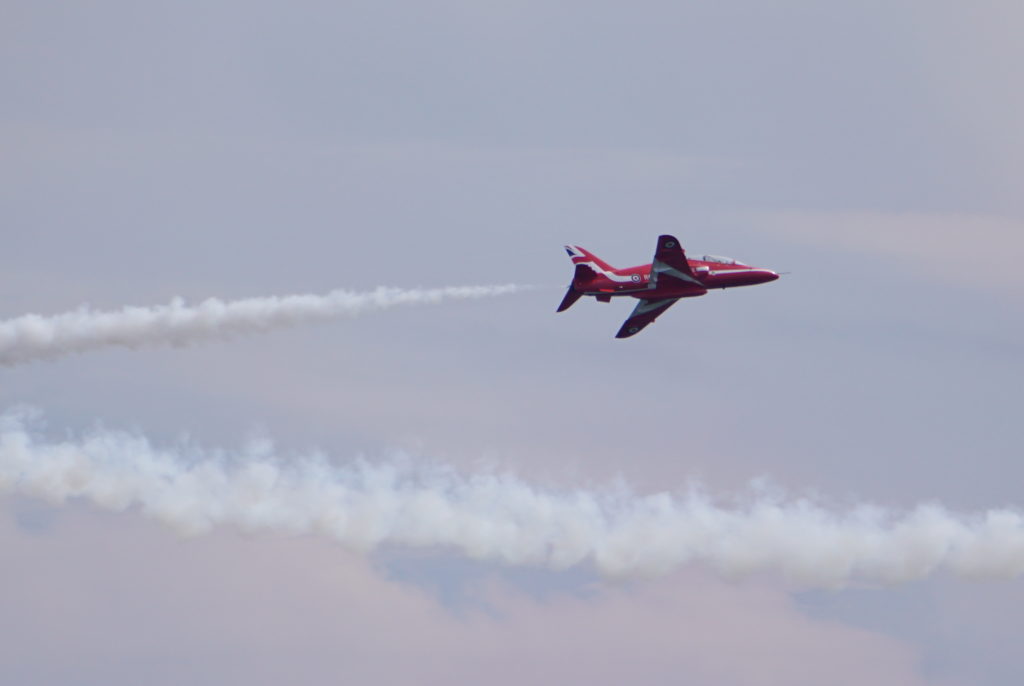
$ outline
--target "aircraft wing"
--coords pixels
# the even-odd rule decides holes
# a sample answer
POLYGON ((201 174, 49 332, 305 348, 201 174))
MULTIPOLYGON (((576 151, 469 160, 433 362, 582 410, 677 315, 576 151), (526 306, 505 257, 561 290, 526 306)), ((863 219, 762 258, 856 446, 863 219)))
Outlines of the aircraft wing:
POLYGON ((676 302, 680 298, 664 298, 662 299, 640 299, 630 316, 624 323, 616 335, 616 338, 626 338, 636 334, 652 322, 676 302))
POLYGON ((651 269, 651 277, 652 287, 670 285, 674 282, 681 282, 703 288, 703 284, 696 278, 689 265, 684 252, 677 239, 670 235, 661 235, 658 239, 657 247, 651 269))

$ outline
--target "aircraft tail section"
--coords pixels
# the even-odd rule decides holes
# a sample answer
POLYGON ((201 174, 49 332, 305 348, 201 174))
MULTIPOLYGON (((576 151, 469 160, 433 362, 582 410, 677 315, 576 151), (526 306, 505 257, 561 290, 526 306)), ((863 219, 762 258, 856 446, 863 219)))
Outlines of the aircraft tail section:
POLYGON ((615 271, 613 267, 582 247, 568 245, 564 248, 575 266, 573 277, 569 287, 557 311, 562 312, 570 307, 583 296, 589 284, 602 273, 615 271))
POLYGON ((597 268, 593 270, 597 272, 604 271, 614 271, 613 267, 599 258, 594 254, 579 246, 566 245, 565 249, 575 265, 585 264, 589 264, 597 268))
POLYGON ((615 272, 613 267, 582 247, 568 245, 564 247, 575 267, 572 284, 575 289, 581 291, 587 291, 588 287, 595 278, 615 272))

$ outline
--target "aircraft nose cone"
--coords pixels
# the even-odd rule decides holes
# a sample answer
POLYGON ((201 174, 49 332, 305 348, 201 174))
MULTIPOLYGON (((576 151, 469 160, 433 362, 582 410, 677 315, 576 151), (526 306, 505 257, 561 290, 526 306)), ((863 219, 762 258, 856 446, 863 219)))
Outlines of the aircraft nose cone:
POLYGON ((769 270, 765 270, 765 276, 766 282, 774 281, 778 279, 780 275, 777 273, 769 270))

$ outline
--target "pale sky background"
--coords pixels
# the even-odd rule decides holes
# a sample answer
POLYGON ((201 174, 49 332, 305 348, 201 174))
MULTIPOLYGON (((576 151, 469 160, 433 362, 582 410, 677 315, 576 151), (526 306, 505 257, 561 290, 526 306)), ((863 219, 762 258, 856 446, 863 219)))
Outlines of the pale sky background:
MULTIPOLYGON (((680 488, 697 479, 714 493, 742 493, 755 478, 841 506, 866 501, 899 508, 932 501, 963 511, 1021 504, 1024 373, 1024 124, 1024 6, 1010 1, 436 2, 0 2, 0 316, 196 299, 352 289, 514 282, 543 286, 524 295, 403 310, 185 349, 112 350, 0 370, 0 409, 26 403, 41 408, 54 438, 102 425, 227 448, 267 435, 286 451, 320 448, 342 459, 414 453, 471 470, 493 464, 539 484, 581 489, 623 480, 641 492, 680 488), (561 244, 579 243, 618 267, 645 263, 662 232, 676 233, 692 254, 723 254, 791 274, 772 284, 684 301, 634 340, 612 339, 633 304, 582 302, 565 314, 553 313, 572 271, 561 244)), ((362 556, 325 539, 220 531, 187 540, 140 516, 0 494, 0 682, 25 684, 570 683, 1001 685, 1021 684, 1024 582, 936 578, 892 588, 810 591, 772 576, 724 580, 697 565, 657 581, 607 582, 586 568, 554 573, 469 561, 443 551, 390 549, 362 556)))

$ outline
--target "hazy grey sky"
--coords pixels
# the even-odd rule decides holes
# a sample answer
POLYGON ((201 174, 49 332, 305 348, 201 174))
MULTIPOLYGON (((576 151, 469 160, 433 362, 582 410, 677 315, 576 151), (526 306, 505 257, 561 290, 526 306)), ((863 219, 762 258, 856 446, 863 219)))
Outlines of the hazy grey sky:
MULTIPOLYGON (((108 350, 0 370, 0 410, 26 403, 44 411, 44 435, 59 439, 101 424, 152 438, 228 449, 267 435, 287 454, 317 448, 343 460, 385 461, 399 451, 449 463, 468 474, 493 466, 552 489, 597 489, 621 479, 641 493, 684 488, 694 480, 727 497, 757 478, 840 507, 867 501, 899 508, 927 501, 970 512, 1020 504, 1024 248, 1024 95, 1019 87, 1023 10, 1012 2, 449 2, 223 2, 163 4, 120 2, 0 2, 0 318, 100 307, 352 289, 510 283, 542 286, 517 296, 387 312, 184 349, 108 350), (554 315, 571 268, 560 245, 580 243, 618 267, 647 262, 661 232, 676 233, 690 252, 724 254, 791 274, 772 284, 682 302, 642 335, 624 342, 612 338, 630 306, 587 301, 554 315)), ((770 575, 724 579, 698 564, 654 581, 607 582, 585 567, 555 573, 470 561, 446 551, 395 548, 359 555, 325 538, 219 531, 186 541, 133 511, 118 514, 0 494, 0 681, 27 684, 457 682, 769 684, 1018 684, 1021 581, 970 582, 941 575, 898 587, 816 591, 770 575)))

